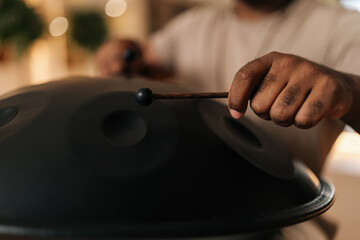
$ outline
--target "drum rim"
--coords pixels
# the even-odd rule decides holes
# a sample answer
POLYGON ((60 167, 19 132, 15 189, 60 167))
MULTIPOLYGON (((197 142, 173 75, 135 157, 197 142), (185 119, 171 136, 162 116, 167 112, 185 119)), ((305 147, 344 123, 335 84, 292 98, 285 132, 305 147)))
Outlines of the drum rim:
POLYGON ((319 195, 309 202, 304 204, 275 213, 263 216, 260 221, 254 221, 254 219, 244 222, 243 220, 223 219, 200 220, 192 221, 181 221, 168 223, 126 224, 104 224, 104 226, 81 226, 66 228, 68 227, 57 227, 49 228, 34 226, 25 226, 8 225, 4 223, 0 223, 0 235, 44 237, 65 238, 71 237, 92 238, 144 238, 148 239, 159 238, 219 237, 220 236, 233 236, 252 233, 257 233, 296 224, 313 218, 320 215, 328 210, 335 203, 335 189, 332 183, 319 177, 321 188, 319 195))

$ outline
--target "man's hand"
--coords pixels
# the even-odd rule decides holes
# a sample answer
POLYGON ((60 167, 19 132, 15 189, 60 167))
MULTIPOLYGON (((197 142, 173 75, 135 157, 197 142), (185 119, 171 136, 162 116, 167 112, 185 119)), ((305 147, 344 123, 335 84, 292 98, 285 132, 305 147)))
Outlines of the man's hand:
POLYGON ((142 49, 138 44, 133 41, 129 40, 114 39, 107 42, 98 49, 96 56, 96 64, 101 76, 110 77, 115 77, 123 75, 127 75, 140 74, 144 67, 144 61, 142 55, 142 49))
POLYGON ((131 40, 118 39, 114 39, 107 42, 98 49, 96 56, 96 64, 101 76, 108 77, 112 77, 137 75, 141 75, 153 80, 171 81, 174 76, 173 72, 162 67, 159 63, 159 61, 156 55, 148 44, 143 47, 131 40))
POLYGON ((349 74, 341 73, 297 56, 284 54, 273 52, 255 60, 247 64, 237 72, 233 81, 229 94, 229 107, 231 115, 235 118, 241 118, 245 113, 249 99, 252 110, 260 117, 267 120, 272 120, 275 124, 286 127, 293 124, 300 128, 311 128, 325 118, 337 119, 341 118, 359 132, 360 128, 360 78, 349 74))

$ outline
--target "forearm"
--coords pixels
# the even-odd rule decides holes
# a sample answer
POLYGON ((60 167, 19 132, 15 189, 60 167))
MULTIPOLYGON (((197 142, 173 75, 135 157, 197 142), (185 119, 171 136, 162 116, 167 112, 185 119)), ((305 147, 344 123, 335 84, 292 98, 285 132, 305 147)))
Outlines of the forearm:
POLYGON ((352 96, 352 101, 351 106, 348 112, 341 118, 344 122, 350 126, 356 131, 360 134, 360 76, 358 76, 347 74, 347 78, 346 79, 348 83, 349 87, 349 92, 352 96))

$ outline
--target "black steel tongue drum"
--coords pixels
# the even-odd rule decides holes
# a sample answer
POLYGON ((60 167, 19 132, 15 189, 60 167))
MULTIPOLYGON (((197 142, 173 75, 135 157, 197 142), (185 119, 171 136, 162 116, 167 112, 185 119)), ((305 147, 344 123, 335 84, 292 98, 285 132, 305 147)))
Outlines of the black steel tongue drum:
POLYGON ((334 189, 332 185, 314 174, 305 166, 292 158, 284 149, 247 119, 235 120, 229 115, 227 107, 209 99, 155 101, 146 107, 137 103, 134 92, 146 86, 156 93, 184 91, 179 86, 134 79, 130 80, 108 79, 72 78, 36 86, 26 87, 0 97, 0 235, 58 238, 172 238, 238 236, 247 237, 307 220, 326 211, 334 202, 334 189))

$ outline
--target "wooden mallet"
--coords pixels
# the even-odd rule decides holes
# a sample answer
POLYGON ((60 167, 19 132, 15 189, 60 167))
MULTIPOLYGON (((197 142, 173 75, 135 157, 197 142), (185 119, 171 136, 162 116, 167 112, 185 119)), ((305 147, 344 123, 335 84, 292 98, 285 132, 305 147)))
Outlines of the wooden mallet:
POLYGON ((228 96, 228 92, 216 92, 194 93, 153 93, 151 89, 147 88, 140 88, 136 93, 136 101, 140 104, 145 106, 151 104, 153 100, 160 99, 193 99, 214 98, 227 98, 228 96))

